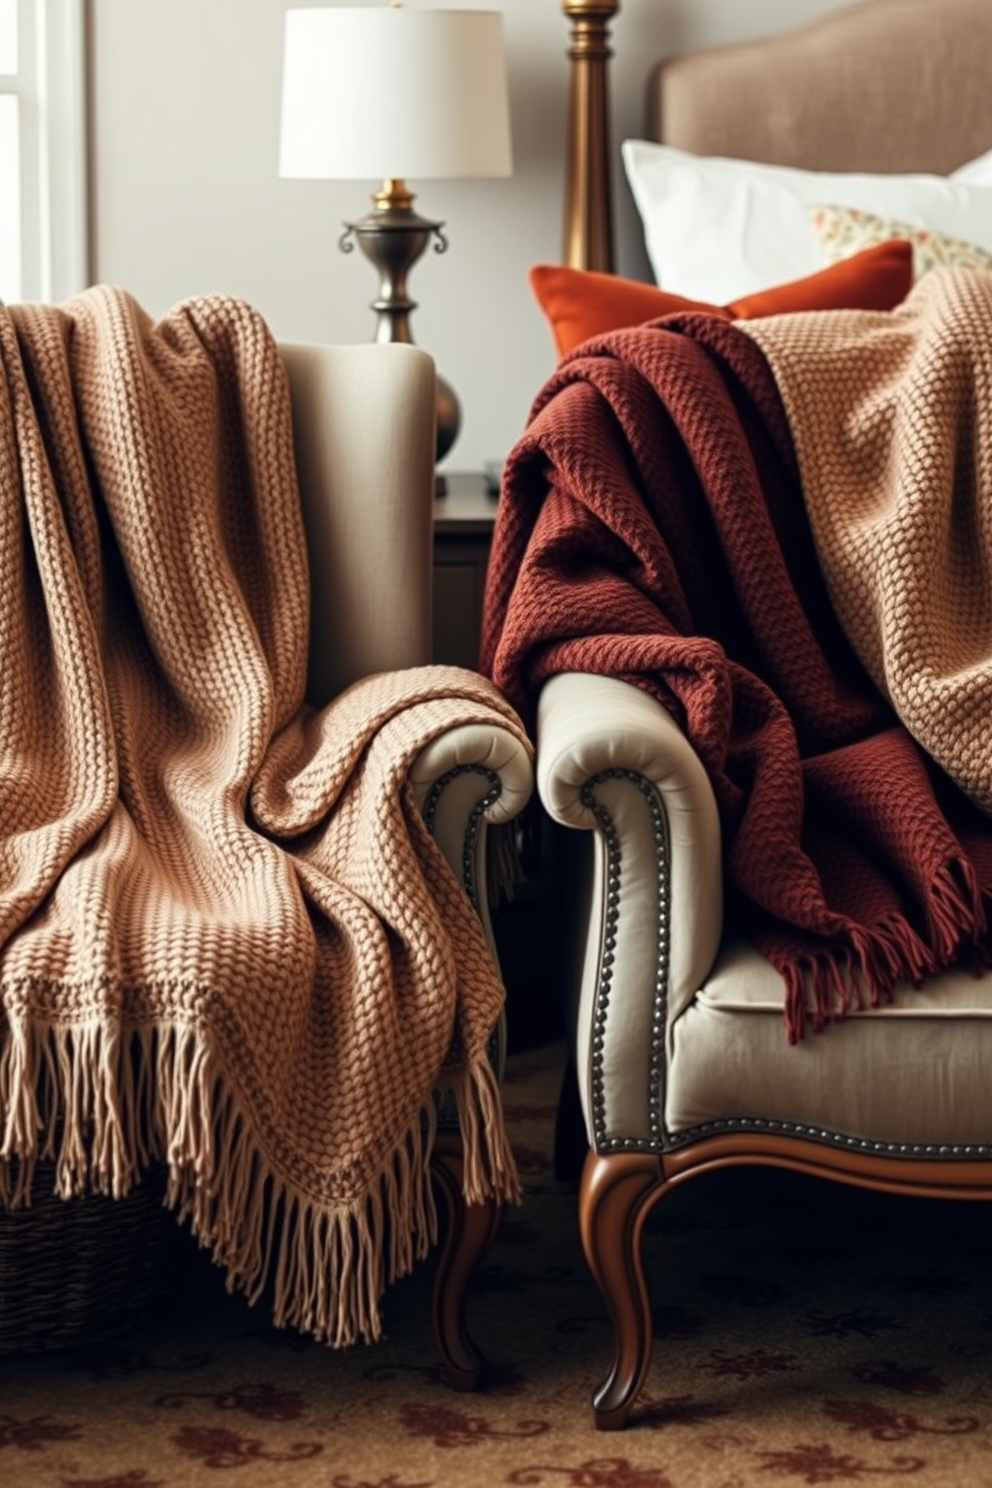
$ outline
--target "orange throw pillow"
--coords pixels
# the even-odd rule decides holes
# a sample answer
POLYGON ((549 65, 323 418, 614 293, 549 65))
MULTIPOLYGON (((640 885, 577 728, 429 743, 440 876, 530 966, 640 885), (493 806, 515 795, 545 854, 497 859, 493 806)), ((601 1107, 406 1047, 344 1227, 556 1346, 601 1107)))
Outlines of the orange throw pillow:
POLYGON ((536 264, 529 272, 530 286, 549 323, 559 357, 594 335, 652 320, 676 312, 701 311, 729 319, 748 319, 788 312, 819 309, 891 310, 905 298, 913 284, 913 247, 907 240, 892 240, 870 247, 808 276, 744 296, 729 305, 715 306, 664 291, 657 286, 609 274, 555 265, 536 264))

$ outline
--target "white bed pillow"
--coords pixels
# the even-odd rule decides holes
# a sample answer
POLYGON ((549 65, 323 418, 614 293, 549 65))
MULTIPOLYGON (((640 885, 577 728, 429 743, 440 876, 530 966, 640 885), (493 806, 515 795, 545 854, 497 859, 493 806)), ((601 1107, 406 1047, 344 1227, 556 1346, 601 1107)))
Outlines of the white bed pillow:
POLYGON ((968 184, 992 185, 992 150, 960 167, 951 174, 951 179, 968 184))
POLYGON ((824 251, 809 221, 810 208, 826 202, 855 207, 957 237, 992 250, 992 185, 967 180, 968 171, 980 172, 983 157, 950 176, 822 173, 720 157, 701 157, 673 147, 630 139, 621 146, 625 170, 644 229, 646 247, 657 283, 668 291, 721 304, 772 285, 811 274, 824 265, 824 251))

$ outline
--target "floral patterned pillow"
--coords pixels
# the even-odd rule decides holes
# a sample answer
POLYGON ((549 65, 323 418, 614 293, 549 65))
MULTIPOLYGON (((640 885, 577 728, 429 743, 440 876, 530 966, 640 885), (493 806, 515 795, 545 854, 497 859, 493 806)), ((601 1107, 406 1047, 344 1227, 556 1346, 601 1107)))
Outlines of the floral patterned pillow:
POLYGON ((810 210, 811 224, 826 252, 828 263, 834 263, 870 246, 890 239, 907 239, 913 244, 915 278, 936 266, 949 265, 992 270, 992 252, 967 241, 892 219, 880 217, 861 209, 832 205, 817 205, 810 210))

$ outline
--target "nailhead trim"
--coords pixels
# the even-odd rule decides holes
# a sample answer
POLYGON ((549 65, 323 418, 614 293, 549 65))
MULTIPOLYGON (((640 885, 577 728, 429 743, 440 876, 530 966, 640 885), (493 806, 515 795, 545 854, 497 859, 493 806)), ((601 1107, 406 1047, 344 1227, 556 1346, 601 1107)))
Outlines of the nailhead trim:
POLYGON ((484 815, 499 798, 503 790, 499 777, 493 770, 477 764, 464 764, 453 767, 434 782, 426 798, 423 814, 425 823, 433 836, 438 804, 445 789, 458 776, 470 773, 482 775, 490 780, 490 788, 474 805, 470 812, 462 850, 462 883, 472 904, 478 912, 479 906, 475 864, 478 835, 484 815))
POLYGON ((683 1148, 710 1136, 740 1132, 784 1134, 805 1138, 845 1150, 863 1152, 881 1156, 960 1160, 989 1159, 992 1155, 992 1144, 951 1143, 945 1144, 906 1143, 860 1138, 809 1124, 770 1118, 723 1118, 700 1124, 669 1137, 669 1145, 672 1150, 683 1148))
POLYGON ((600 976, 595 999, 591 1061, 593 1138, 596 1152, 639 1151, 660 1152, 666 1143, 663 1121, 665 1076, 665 1039, 670 951, 670 857, 667 818, 659 791, 642 775, 630 769, 610 768, 590 777, 581 788, 580 799, 595 819, 605 841, 607 860, 606 887, 606 908, 600 976), (608 810, 595 796, 596 787, 609 780, 626 779, 642 793, 651 817, 658 884, 658 944, 650 1038, 648 1138, 640 1139, 610 1137, 607 1126, 603 1063, 606 1023, 612 991, 622 872, 621 839, 608 810))
POLYGON ((665 1043, 670 945, 670 861, 666 815, 662 800, 650 782, 636 772, 617 768, 600 772, 585 783, 580 793, 582 803, 593 815, 603 835, 607 852, 607 905, 600 978, 596 996, 592 1048, 592 1106, 595 1150, 600 1153, 676 1151, 711 1136, 747 1132, 791 1135, 842 1149, 880 1156, 968 1161, 992 1159, 992 1144, 896 1142, 861 1138, 806 1123, 762 1117, 721 1118, 672 1134, 664 1129, 665 1043), (608 811, 594 796, 595 787, 605 781, 622 777, 636 785, 647 801, 654 829, 659 893, 658 956, 651 1034, 648 1138, 612 1138, 607 1131, 603 1066, 606 1021, 612 989, 622 863, 619 836, 608 811))

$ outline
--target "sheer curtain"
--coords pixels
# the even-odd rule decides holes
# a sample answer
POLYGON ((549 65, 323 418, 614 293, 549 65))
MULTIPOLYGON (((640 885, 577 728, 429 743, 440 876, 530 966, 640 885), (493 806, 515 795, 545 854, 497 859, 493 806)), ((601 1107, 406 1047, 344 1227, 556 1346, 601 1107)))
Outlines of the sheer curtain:
POLYGON ((87 278, 85 57, 84 0, 0 0, 0 299, 10 302, 20 299, 60 300, 84 287, 87 278))

